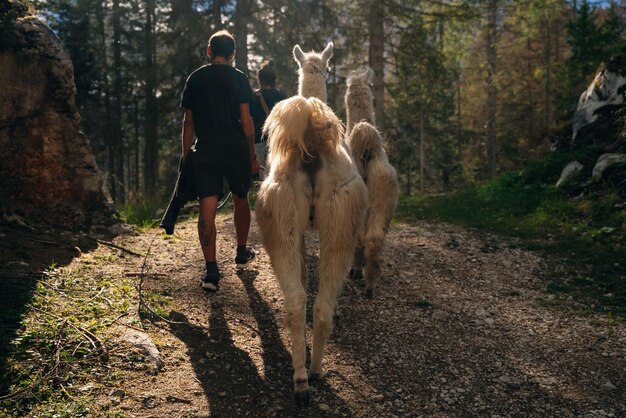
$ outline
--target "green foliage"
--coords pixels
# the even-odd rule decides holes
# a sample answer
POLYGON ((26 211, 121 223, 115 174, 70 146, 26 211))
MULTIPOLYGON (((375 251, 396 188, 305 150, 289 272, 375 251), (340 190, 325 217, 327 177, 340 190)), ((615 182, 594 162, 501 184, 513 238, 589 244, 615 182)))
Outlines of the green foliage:
POLYGON ((122 207, 118 208, 118 212, 123 222, 142 228, 152 228, 157 226, 161 218, 157 214, 158 209, 163 209, 164 205, 148 201, 143 201, 141 202, 132 202, 122 207))
POLYGON ((583 1, 582 5, 575 12, 575 16, 567 25, 567 42, 571 51, 570 56, 564 64, 560 75, 562 87, 559 93, 559 105, 564 110, 569 110, 574 107, 580 94, 584 91, 595 75, 595 71, 601 63, 618 54, 626 51, 626 42, 624 38, 625 22, 618 16, 615 4, 602 12, 590 5, 589 1, 583 1))
POLYGON ((551 292, 572 292, 582 300, 591 300, 595 308, 626 313, 626 263, 622 260, 626 250, 626 210, 618 204, 624 199, 609 181, 592 188, 581 188, 576 193, 583 192, 581 196, 571 196, 553 186, 565 164, 573 159, 591 158, 597 151, 588 149, 550 153, 547 157, 530 164, 525 170, 508 172, 490 182, 450 195, 430 198, 416 197, 401 197, 396 219, 408 222, 414 222, 419 219, 434 219, 484 229, 505 235, 520 238, 527 248, 541 251, 557 263, 567 265, 568 272, 558 275, 550 271, 551 278, 547 289, 551 292))

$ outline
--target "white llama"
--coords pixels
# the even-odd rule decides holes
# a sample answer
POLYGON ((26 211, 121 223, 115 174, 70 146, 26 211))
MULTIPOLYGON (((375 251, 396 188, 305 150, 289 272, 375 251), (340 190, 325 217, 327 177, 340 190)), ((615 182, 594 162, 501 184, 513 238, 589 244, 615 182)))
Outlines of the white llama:
POLYGON ((328 75, 329 60, 332 56, 333 50, 333 43, 329 42, 321 54, 312 51, 304 54, 299 45, 295 45, 293 52, 294 57, 299 66, 298 95, 305 97, 314 97, 326 102, 327 100, 327 94, 326 79, 328 75))
MULTIPOLYGON (((274 273, 279 282, 284 295, 286 316, 285 322, 290 332, 292 343, 292 358, 295 401, 299 406, 308 404, 310 398, 308 381, 321 376, 325 346, 333 328, 333 317, 338 297, 352 260, 357 240, 357 232, 364 222, 367 205, 367 190, 344 143, 343 125, 330 108, 321 99, 296 96, 280 102, 274 107, 264 126, 269 142, 270 171, 260 187, 256 203, 256 218, 262 234, 264 246, 270 257, 274 273), (313 342, 309 372, 306 368, 306 329, 307 273, 304 258, 305 254, 304 231, 309 228, 318 229, 320 245, 319 288, 313 311, 313 342)), ((314 91, 310 86, 302 86, 302 76, 299 92, 314 91)), ((324 83, 324 78, 309 78, 308 81, 324 83)))
POLYGON ((367 213, 365 230, 359 238, 359 243, 356 250, 353 267, 351 273, 352 277, 363 277, 363 268, 365 264, 365 275, 366 297, 372 298, 381 273, 380 259, 385 237, 396 207, 399 189, 396 171, 389 162, 383 145, 383 141, 380 134, 374 125, 373 97, 369 85, 373 75, 372 69, 367 68, 364 72, 350 72, 347 81, 347 90, 345 98, 348 126, 347 130, 348 134, 347 142, 351 150, 359 172, 367 186, 369 194, 369 205, 367 213))
POLYGON ((349 135, 355 124, 361 121, 365 121, 370 123, 375 126, 375 120, 373 104, 373 95, 369 86, 373 80, 374 72, 367 66, 363 71, 353 71, 349 73, 346 81, 347 85, 347 89, 345 97, 345 103, 347 115, 346 135, 349 135))

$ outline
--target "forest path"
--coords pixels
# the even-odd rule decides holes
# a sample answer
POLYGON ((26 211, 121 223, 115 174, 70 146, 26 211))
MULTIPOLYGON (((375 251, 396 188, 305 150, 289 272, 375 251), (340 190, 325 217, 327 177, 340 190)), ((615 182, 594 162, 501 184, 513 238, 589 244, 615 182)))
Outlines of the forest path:
MULTIPOLYGON (((623 322, 600 314, 580 314, 574 302, 546 293, 542 274, 544 261, 535 254, 517 248, 499 238, 444 224, 393 225, 384 251, 383 278, 374 300, 364 299, 362 282, 347 281, 339 302, 341 318, 331 338, 324 361, 326 376, 312 387, 312 405, 299 411, 293 405, 289 336, 283 325, 283 300, 254 220, 249 242, 257 251, 257 259, 250 269, 239 275, 234 268, 234 227, 231 212, 218 214, 218 258, 223 276, 218 294, 205 294, 198 283, 203 263, 197 238, 195 220, 182 221, 171 238, 151 230, 143 234, 118 238, 115 243, 144 252, 154 237, 143 287, 149 293, 165 295, 171 319, 188 321, 204 328, 143 320, 165 359, 165 368, 156 376, 147 375, 145 369, 125 370, 119 385, 126 394, 117 408, 132 416, 214 416, 225 417, 256 416, 357 416, 361 417, 424 416, 626 416, 626 328, 623 322)), ((317 234, 307 234, 307 254, 311 283, 309 294, 316 294, 317 234)), ((140 270, 143 259, 123 256, 115 266, 129 272, 140 270)), ((311 326, 311 296, 307 315, 309 346, 311 326)), ((110 394, 103 394, 98 403, 111 403, 110 394)))

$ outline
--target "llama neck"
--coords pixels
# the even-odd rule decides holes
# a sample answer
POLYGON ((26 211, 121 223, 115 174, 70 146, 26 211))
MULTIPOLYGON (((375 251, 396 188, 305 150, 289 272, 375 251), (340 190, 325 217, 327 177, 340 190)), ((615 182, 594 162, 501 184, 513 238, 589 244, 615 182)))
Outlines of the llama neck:
POLYGON ((314 97, 319 99, 326 103, 327 99, 327 92, 325 78, 321 75, 308 75, 307 74, 299 76, 299 84, 298 95, 309 98, 310 97, 314 97))
POLYGON ((346 98, 346 114, 347 118, 346 123, 346 135, 349 135, 354 125, 361 121, 365 121, 375 125, 375 120, 373 104, 370 96, 363 94, 360 95, 356 94, 352 94, 349 92, 346 98))

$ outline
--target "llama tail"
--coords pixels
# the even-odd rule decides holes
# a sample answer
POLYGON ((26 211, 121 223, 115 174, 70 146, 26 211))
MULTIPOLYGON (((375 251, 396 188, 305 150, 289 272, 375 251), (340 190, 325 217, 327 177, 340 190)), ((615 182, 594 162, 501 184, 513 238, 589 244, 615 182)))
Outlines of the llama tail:
POLYGON ((316 156, 325 149, 332 149, 340 146, 343 133, 343 126, 332 110, 325 103, 315 98, 305 98, 298 95, 276 104, 265 123, 264 132, 269 139, 269 157, 271 161, 283 158, 297 150, 300 159, 305 160, 312 156, 316 156))

